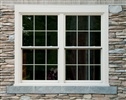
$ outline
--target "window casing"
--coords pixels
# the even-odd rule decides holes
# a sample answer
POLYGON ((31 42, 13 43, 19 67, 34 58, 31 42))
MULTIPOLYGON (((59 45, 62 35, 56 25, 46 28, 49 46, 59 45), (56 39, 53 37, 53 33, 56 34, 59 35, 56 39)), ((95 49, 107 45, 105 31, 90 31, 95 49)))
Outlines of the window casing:
MULTIPOLYGON (((46 6, 32 6, 26 5, 28 6, 17 5, 15 10, 15 67, 15 85, 30 85, 28 84, 35 85, 72 85, 86 85, 99 85, 97 86, 104 85, 102 86, 108 85, 108 29, 108 24, 107 20, 108 15, 107 6, 54 6, 50 5, 46 6), (57 78, 53 79, 54 78, 48 78, 48 66, 53 66, 53 68, 57 70, 57 78), (22 20, 29 16, 33 19, 32 29, 27 29, 27 24, 26 28, 22 27, 25 22, 26 21, 22 20), (51 27, 48 27, 48 20, 50 16, 56 17, 57 21, 57 27, 55 28, 56 25, 54 25, 55 30, 51 29, 51 27), (26 66, 32 66, 31 69, 34 70, 32 74, 32 78, 28 79, 25 77, 26 75, 26 66), (42 29, 38 26, 37 28, 37 18, 43 17, 45 24, 44 29, 42 29), (36 36, 40 37, 40 33, 44 33, 44 43, 38 43, 36 36), (49 44, 48 39, 48 35, 51 31, 55 34, 55 39, 53 39, 49 44), (48 62, 48 59, 53 55, 47 56, 53 53, 53 54, 57 55, 56 60, 51 63, 48 62), (39 69, 40 66, 44 66, 44 70, 43 79, 36 73, 41 73, 39 69), (40 60, 45 60, 44 63, 39 63, 38 55, 44 56, 45 59, 40 60), (23 62, 28 60, 23 60, 30 56, 32 55, 33 61, 29 60, 32 63, 23 62), (23 42, 29 40, 27 34, 31 34, 31 31, 33 36, 31 42, 23 42), (93 28, 93 23, 99 23, 98 28, 93 28), (83 20, 87 23, 83 25, 81 25, 83 20), (73 26, 72 29, 69 21, 71 21, 73 26), (94 55, 97 55, 98 60, 97 61, 94 55), (94 68, 95 72, 90 70, 94 68), (99 35, 91 35, 96 33, 99 35), (29 9, 25 10, 26 6, 29 9), (29 56, 30 52, 33 53, 29 56), (82 77, 83 71, 84 70, 84 74, 82 77), (94 42, 90 41, 94 39, 94 42), (70 75, 69 73, 75 73, 70 75), (99 20, 94 20, 92 18, 99 20), (51 51, 52 53, 47 53, 51 51), (38 68, 38 71, 35 70, 38 68), (75 59, 74 60, 69 59, 75 59)), ((49 35, 54 38, 54 35, 49 35)))

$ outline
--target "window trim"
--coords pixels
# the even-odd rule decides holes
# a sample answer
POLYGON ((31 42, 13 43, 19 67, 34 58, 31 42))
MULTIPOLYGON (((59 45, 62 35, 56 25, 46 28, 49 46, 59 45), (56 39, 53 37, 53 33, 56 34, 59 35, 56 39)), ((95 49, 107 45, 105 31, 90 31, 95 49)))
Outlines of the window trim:
MULTIPOLYGON (((67 86, 71 86, 71 82, 73 86, 109 86, 109 84, 108 79, 109 81, 108 74, 108 6, 102 5, 103 6, 97 5, 96 6, 90 5, 92 6, 86 5, 76 5, 78 6, 73 5, 69 6, 69 5, 47 5, 16 5, 15 8, 15 84, 13 85, 18 86, 23 86, 36 85, 49 86, 51 85, 58 86, 62 85, 67 86), (101 34, 102 32, 101 41, 102 39, 101 48, 102 46, 101 55, 101 77, 101 81, 88 81, 78 82, 74 81, 74 84, 72 81, 68 83, 66 82, 64 82, 65 76, 65 70, 63 67, 58 69, 58 77, 60 73, 61 75, 60 79, 57 80, 60 82, 55 81, 53 82, 57 82, 55 84, 49 83, 47 85, 47 82, 52 82, 54 81, 49 81, 42 83, 42 81, 35 81, 29 82, 25 81, 23 82, 21 78, 22 78, 22 66, 21 60, 22 56, 21 49, 22 39, 21 37, 22 31, 21 27, 22 23, 22 15, 31 15, 29 14, 36 15, 40 15, 38 14, 44 15, 48 14, 49 15, 53 15, 55 14, 59 16, 58 19, 58 20, 63 19, 65 19, 63 15, 85 15, 101 15, 101 34)), ((65 47, 64 42, 64 38, 60 38, 63 37, 65 36, 62 34, 58 36, 58 47, 63 49, 59 49, 58 54, 58 59, 61 55, 62 57, 62 59, 58 60, 58 66, 65 66, 64 60, 65 56, 64 49, 65 47), (60 39, 60 42, 59 40, 60 39), (63 62, 60 62, 61 61, 63 62)), ((63 27, 59 27, 58 32, 58 34, 61 33, 65 33, 65 29, 64 24, 65 24, 65 20, 61 20, 63 21, 58 21, 58 25, 60 25, 63 27)))
POLYGON ((117 94, 117 87, 111 86, 8 86, 7 89, 7 93, 12 94, 18 94, 16 93, 21 94, 25 94, 23 93, 28 94, 34 94, 32 93, 39 94, 55 94, 53 93, 58 94, 110 94, 108 95, 113 94, 117 94))

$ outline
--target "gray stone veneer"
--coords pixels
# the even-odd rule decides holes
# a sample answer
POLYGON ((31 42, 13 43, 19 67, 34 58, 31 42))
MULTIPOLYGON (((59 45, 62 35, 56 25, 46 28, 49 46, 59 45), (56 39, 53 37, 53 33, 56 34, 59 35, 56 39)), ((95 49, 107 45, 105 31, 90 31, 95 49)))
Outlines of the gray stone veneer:
POLYGON ((111 86, 8 86, 7 89, 7 93, 20 93, 18 94, 23 93, 21 94, 28 93, 33 93, 44 94, 48 94, 52 93, 50 94, 58 93, 65 94, 72 93, 87 94, 91 93, 92 94, 117 94, 117 87, 111 86))

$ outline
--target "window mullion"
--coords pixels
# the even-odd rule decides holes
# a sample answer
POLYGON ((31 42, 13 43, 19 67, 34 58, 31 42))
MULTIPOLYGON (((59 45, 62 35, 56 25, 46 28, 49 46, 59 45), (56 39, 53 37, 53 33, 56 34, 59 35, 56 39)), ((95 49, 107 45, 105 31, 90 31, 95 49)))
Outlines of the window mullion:
MULTIPOLYGON (((88 68, 88 72, 87 70, 88 74, 88 80, 90 80, 90 49, 88 49, 88 65, 89 63, 88 68)), ((90 16, 88 16, 88 46, 90 46, 90 16)))
POLYGON ((64 36, 65 32, 64 34, 65 30, 64 32, 65 28, 65 18, 64 14, 60 14, 59 16, 58 14, 58 44, 59 48, 58 53, 58 79, 59 83, 64 83, 65 79, 65 58, 64 43, 64 36))
MULTIPOLYGON (((45 80, 47 80, 47 58, 48 60, 47 55, 47 49, 45 49, 45 80)), ((45 46, 49 47, 47 45, 47 14, 45 17, 45 27, 46 25, 45 30, 45 46)))
MULTIPOLYGON (((35 80, 35 49, 33 49, 33 80, 35 80)), ((33 46, 35 46, 35 14, 33 17, 33 46)))
MULTIPOLYGON (((76 51, 76 80, 78 80, 78 73, 79 75, 78 68, 78 49, 76 51)), ((78 15, 76 18, 76 46, 78 47, 78 15)))
POLYGON ((45 80, 47 80, 47 48, 45 51, 45 80))

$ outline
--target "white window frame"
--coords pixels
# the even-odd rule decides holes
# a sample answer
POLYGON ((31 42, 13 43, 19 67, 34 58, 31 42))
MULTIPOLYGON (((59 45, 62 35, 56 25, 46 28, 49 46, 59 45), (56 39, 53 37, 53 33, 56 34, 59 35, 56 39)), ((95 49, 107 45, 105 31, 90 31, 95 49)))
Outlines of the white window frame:
MULTIPOLYGON (((78 6, 72 5, 16 5, 15 8, 15 84, 13 85, 18 86, 34 86, 32 85, 39 86, 109 86, 108 69, 108 6, 104 5, 76 5, 78 6), (58 15, 58 26, 61 26, 59 27, 58 28, 58 80, 52 81, 38 81, 34 80, 30 81, 26 80, 27 81, 22 80, 22 49, 21 51, 22 45, 22 15, 58 15), (98 48, 101 48, 101 80, 95 80, 73 81, 65 81, 65 67, 64 69, 65 63, 65 35, 64 37, 65 31, 65 15, 101 15, 101 46, 98 48), (60 69, 59 67, 60 65, 60 69)), ((87 48, 93 48, 91 47, 84 47, 87 48)))

